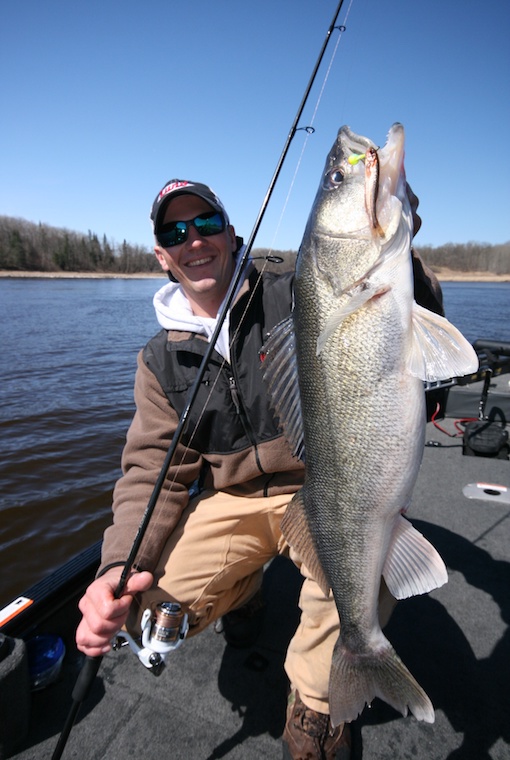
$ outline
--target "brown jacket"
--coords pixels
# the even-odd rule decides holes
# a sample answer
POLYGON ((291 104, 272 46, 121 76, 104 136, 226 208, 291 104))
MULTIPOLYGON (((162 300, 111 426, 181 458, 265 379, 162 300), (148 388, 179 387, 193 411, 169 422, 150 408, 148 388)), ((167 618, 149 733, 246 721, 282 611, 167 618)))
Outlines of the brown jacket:
MULTIPOLYGON (((292 304, 292 274, 276 275, 267 273, 260 277, 252 267, 231 311, 230 330, 232 340, 231 365, 226 364, 214 353, 189 426, 195 433, 184 435, 177 450, 135 564, 136 569, 153 570, 164 546, 189 501, 189 487, 198 480, 204 488, 224 491, 246 497, 296 492, 302 484, 304 473, 303 463, 292 455, 289 445, 280 433, 266 394, 260 366, 259 353, 270 330, 290 313, 292 304), (229 385, 233 379, 235 383, 234 393, 229 385)), ((188 393, 189 386, 204 351, 204 338, 186 333, 160 331, 139 354, 134 393, 136 409, 122 457, 123 474, 115 487, 113 502, 113 524, 105 531, 100 572, 112 565, 125 563, 162 466, 188 393)), ((438 281, 413 252, 415 295, 418 301, 427 308, 442 313, 442 295, 438 281)))
MULTIPOLYGON (((247 497, 293 493, 302 485, 304 469, 281 434, 269 404, 263 380, 259 354, 268 332, 280 321, 289 315, 292 301, 292 275, 264 274, 261 279, 253 268, 239 293, 230 314, 231 364, 226 363, 214 352, 187 428, 194 434, 185 434, 177 450, 135 564, 136 569, 153 569, 166 542, 188 502, 189 487, 198 480, 203 488, 225 491, 247 497)), ((113 504, 113 524, 105 531, 100 572, 110 565, 125 562, 162 466, 194 376, 206 347, 205 338, 188 333, 164 330, 154 337, 139 355, 135 384, 136 413, 129 429, 122 459, 123 475, 115 486, 113 504)))

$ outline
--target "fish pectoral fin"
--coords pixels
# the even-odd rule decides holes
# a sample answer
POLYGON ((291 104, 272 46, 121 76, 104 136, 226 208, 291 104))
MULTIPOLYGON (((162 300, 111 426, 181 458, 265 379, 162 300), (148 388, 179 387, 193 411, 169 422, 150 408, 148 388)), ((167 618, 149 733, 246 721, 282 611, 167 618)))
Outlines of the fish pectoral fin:
POLYGON ((304 447, 303 426, 295 345, 295 337, 293 320, 292 315, 280 323, 272 330, 261 351, 263 374, 264 379, 267 385, 272 406, 278 416, 283 433, 290 444, 294 455, 300 459, 304 460, 304 447))
POLYGON ((350 295, 350 299, 331 314, 326 321, 324 328, 320 334, 317 341, 317 357, 321 353, 326 343, 332 335, 340 326, 346 318, 360 309, 367 303, 373 299, 382 295, 390 290, 392 286, 381 286, 375 287, 368 279, 361 282, 350 295))
POLYGON ((302 488, 293 497, 286 510, 282 520, 281 527, 282 532, 290 546, 295 550, 306 567, 325 595, 329 594, 330 587, 317 554, 306 516, 303 498, 302 488))
POLYGON ((413 302, 412 315, 412 335, 411 348, 407 357, 407 367, 412 375, 426 381, 434 381, 467 375, 477 371, 479 363, 476 352, 461 332, 445 318, 413 302))
POLYGON ((390 592, 396 599, 402 599, 428 592, 445 584, 448 579, 446 567, 440 555, 428 540, 412 526, 406 518, 399 516, 393 533, 391 546, 383 568, 383 576, 390 592))

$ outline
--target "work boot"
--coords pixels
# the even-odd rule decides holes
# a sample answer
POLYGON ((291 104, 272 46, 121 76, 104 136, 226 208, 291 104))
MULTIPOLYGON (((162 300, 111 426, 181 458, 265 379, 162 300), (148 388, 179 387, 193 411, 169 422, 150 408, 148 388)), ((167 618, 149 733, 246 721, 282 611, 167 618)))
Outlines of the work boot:
POLYGON ((306 706, 302 701, 297 690, 293 690, 288 697, 287 718, 283 736, 283 760, 348 760, 351 756, 351 737, 349 724, 342 724, 333 729, 330 720, 329 715, 317 712, 306 706))
POLYGON ((232 647, 241 649, 250 647, 254 644, 262 630, 266 605, 261 592, 260 588, 244 605, 225 614, 216 622, 214 628, 217 633, 223 633, 226 642, 232 647))

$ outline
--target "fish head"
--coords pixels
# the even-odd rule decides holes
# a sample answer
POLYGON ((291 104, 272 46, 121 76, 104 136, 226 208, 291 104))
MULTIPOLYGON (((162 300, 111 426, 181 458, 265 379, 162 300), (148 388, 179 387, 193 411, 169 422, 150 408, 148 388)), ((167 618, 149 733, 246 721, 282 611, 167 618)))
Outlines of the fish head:
POLYGON ((404 127, 396 122, 389 131, 386 143, 383 148, 378 148, 369 138, 355 134, 348 126, 342 126, 327 157, 321 180, 305 231, 305 238, 315 252, 315 262, 320 272, 332 282, 336 291, 343 289, 346 283, 363 275, 392 244, 394 237, 401 232, 403 216, 405 225, 409 227, 411 214, 406 188, 404 164, 404 127), (366 157, 375 151, 377 155, 377 175, 369 175, 366 157), (378 225, 375 229, 369 206, 372 198, 378 225))
POLYGON ((314 230, 316 234, 334 237, 361 237, 370 238, 370 233, 364 198, 365 184, 365 168, 363 159, 350 164, 349 159, 355 156, 364 156, 368 148, 376 148, 375 144, 367 138, 357 135, 347 126, 342 126, 338 132, 337 138, 328 154, 320 183, 310 217, 309 224, 314 230))

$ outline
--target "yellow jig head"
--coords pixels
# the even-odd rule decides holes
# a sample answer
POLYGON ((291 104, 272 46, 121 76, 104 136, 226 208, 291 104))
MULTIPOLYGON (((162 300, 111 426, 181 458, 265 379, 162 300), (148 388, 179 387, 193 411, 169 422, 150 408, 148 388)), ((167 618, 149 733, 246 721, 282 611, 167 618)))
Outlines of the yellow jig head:
POLYGON ((366 155, 365 153, 361 154, 357 154, 355 153, 350 156, 347 159, 350 164, 354 166, 355 165, 361 160, 365 159, 366 155))

